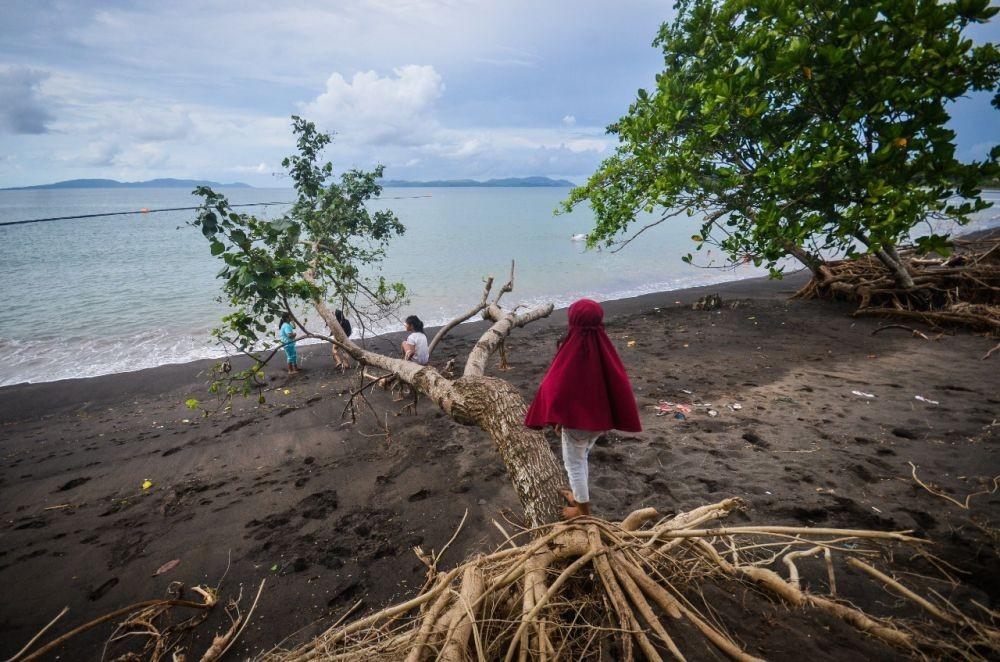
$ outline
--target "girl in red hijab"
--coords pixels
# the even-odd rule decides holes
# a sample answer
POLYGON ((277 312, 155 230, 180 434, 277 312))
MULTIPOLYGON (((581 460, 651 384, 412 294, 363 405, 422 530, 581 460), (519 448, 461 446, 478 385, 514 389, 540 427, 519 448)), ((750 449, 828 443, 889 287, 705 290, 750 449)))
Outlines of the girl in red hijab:
POLYGON ((589 299, 580 299, 570 307, 568 313, 568 329, 528 411, 525 423, 529 428, 540 429, 550 425, 561 426, 562 451, 571 491, 564 494, 570 505, 562 511, 566 519, 591 513, 588 484, 588 456, 600 435, 612 429, 630 432, 641 431, 637 408, 629 380, 622 363, 603 326, 603 310, 598 303, 589 299))

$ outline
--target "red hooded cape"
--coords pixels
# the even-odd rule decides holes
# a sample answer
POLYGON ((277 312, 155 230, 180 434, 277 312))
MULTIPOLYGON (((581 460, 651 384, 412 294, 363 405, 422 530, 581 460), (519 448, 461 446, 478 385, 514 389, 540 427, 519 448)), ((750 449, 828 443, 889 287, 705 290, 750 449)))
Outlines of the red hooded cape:
POLYGON ((538 429, 553 424, 560 424, 569 428, 591 431, 617 430, 631 432, 641 431, 637 408, 629 380, 623 365, 603 326, 603 310, 597 302, 587 299, 581 299, 574 303, 568 310, 569 329, 551 364, 528 411, 525 423, 528 427, 538 429))

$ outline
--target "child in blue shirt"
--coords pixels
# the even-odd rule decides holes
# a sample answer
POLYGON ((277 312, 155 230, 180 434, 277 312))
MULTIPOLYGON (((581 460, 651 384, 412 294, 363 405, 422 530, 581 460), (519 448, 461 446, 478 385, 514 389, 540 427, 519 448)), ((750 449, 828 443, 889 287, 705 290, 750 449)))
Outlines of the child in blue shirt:
POLYGON ((293 326, 291 322, 292 318, 291 314, 286 312, 281 316, 279 329, 280 337, 286 357, 288 368, 288 373, 291 375, 299 372, 295 340, 296 334, 293 326))

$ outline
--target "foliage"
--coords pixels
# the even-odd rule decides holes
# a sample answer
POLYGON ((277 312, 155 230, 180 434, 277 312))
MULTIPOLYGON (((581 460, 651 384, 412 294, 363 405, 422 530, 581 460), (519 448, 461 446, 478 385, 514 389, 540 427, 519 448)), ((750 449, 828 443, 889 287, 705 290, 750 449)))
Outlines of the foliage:
MULTIPOLYGON (((297 153, 282 160, 297 191, 297 200, 287 213, 273 220, 234 211, 226 197, 203 185, 194 191, 205 201, 193 225, 200 228, 209 243, 211 253, 225 264, 217 276, 222 279, 224 293, 233 310, 213 334, 241 352, 252 352, 274 337, 279 315, 315 301, 334 299, 361 323, 401 303, 406 294, 402 283, 391 283, 381 276, 369 276, 384 257, 389 240, 404 233, 404 227, 391 210, 370 211, 364 204, 381 194, 382 165, 369 172, 351 169, 334 180, 332 163, 320 164, 320 156, 332 137, 318 131, 313 123, 293 115, 292 124, 297 140, 297 153)), ((260 370, 264 358, 251 368, 232 376, 229 381, 242 381, 245 385, 262 384, 260 370)), ((224 364, 216 373, 228 375, 228 364, 224 364)))
MULTIPOLYGON (((813 257, 841 252, 852 255, 858 242, 872 250, 890 250, 924 220, 949 218, 963 224, 971 213, 989 206, 980 196, 979 183, 998 174, 999 147, 984 162, 960 163, 955 157, 954 132, 947 128, 947 104, 973 90, 995 90, 1000 74, 1000 57, 993 43, 975 47, 962 33, 968 24, 985 22, 999 11, 986 0, 962 0, 952 3, 910 0, 682 0, 676 21, 662 26, 654 43, 663 49, 665 67, 651 92, 641 89, 626 115, 608 129, 621 140, 615 155, 606 160, 585 186, 575 189, 563 204, 564 211, 588 200, 597 219, 588 241, 610 244, 644 212, 703 214, 706 221, 695 243, 719 245, 734 261, 749 259, 779 275, 778 260, 804 247, 813 257)), ((929 236, 918 247, 933 251, 946 245, 945 237, 929 236)))

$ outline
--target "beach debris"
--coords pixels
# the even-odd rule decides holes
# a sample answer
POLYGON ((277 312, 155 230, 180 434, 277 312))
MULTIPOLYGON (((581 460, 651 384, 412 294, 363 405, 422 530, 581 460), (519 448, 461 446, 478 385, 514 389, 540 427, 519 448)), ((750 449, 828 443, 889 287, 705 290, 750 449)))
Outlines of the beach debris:
POLYGON ((688 395, 693 395, 693 391, 686 389, 680 389, 680 393, 681 392, 688 395))
POLYGON ((636 345, 636 341, 634 340, 628 340, 627 343, 627 347, 635 347, 636 345))
POLYGON ((143 490, 147 490, 151 488, 153 484, 151 480, 147 478, 143 482, 141 486, 143 490))
POLYGON ((983 486, 987 488, 973 493, 965 497, 964 502, 958 500, 945 493, 934 485, 926 483, 917 477, 917 472, 916 467, 913 462, 908 462, 912 470, 911 474, 914 481, 932 495, 942 498, 965 510, 969 510, 971 500, 974 496, 991 494, 995 494, 1000 488, 1000 475, 993 476, 991 479, 984 480, 983 486))
POLYGON ((673 418, 677 420, 683 421, 686 420, 686 416, 682 413, 680 412, 676 412, 678 413, 675 413, 673 418))
POLYGON ((180 563, 180 559, 173 559, 163 564, 158 568, 154 571, 153 576, 158 576, 167 572, 177 567, 180 563))
POLYGON ((289 395, 291 394, 291 390, 286 388, 286 389, 283 390, 283 394, 285 395, 289 395))
POLYGON ((708 413, 710 417, 717 417, 719 413, 718 411, 713 409, 708 409, 708 413))
POLYGON ((706 295, 698 299, 692 306, 692 310, 715 310, 722 307, 722 299, 718 294, 714 293, 712 294, 706 295))
POLYGON ((920 395, 914 395, 915 399, 919 401, 934 405, 940 405, 939 401, 931 400, 920 395))
POLYGON ((742 409, 742 405, 739 403, 734 403, 727 405, 730 410, 734 411, 738 411, 742 409))
POLYGON ((66 504, 62 504, 45 507, 43 510, 47 511, 52 510, 62 509, 65 508, 70 507, 73 505, 69 503, 64 503, 66 504))
POLYGON ((270 571, 272 572, 276 572, 279 568, 278 564, 274 564, 270 567, 270 571))
POLYGON ((865 392, 858 390, 852 390, 852 394, 856 396, 861 397, 868 399, 874 399, 876 396, 873 394, 865 392))

